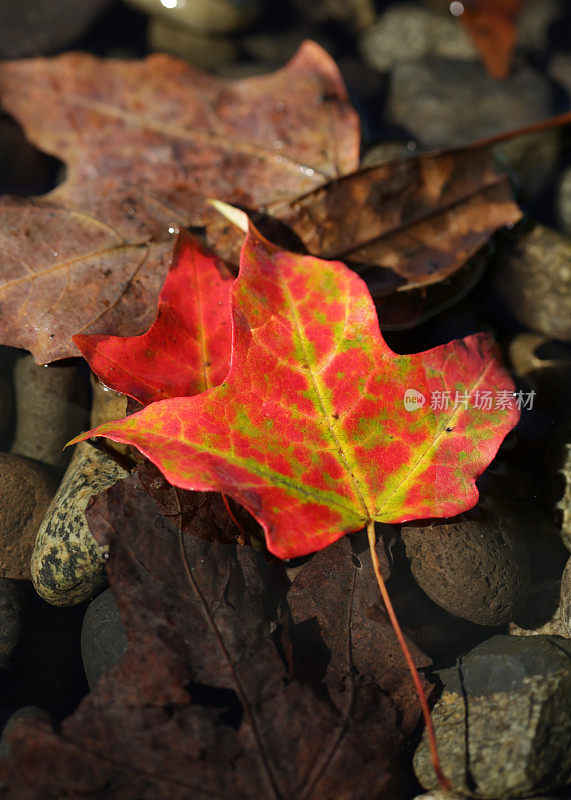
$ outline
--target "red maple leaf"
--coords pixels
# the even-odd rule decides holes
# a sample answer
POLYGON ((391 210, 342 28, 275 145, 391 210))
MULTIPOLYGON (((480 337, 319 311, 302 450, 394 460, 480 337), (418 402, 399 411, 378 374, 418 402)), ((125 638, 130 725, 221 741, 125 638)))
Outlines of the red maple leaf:
MULTIPOLYGON (((176 397, 158 402, 123 420, 107 423, 76 438, 74 442, 97 434, 135 446, 158 466, 172 484, 186 489, 219 491, 239 501, 263 525, 269 550, 282 559, 307 554, 373 522, 394 523, 423 518, 453 516, 472 507, 479 497, 475 481, 495 455, 502 440, 519 418, 511 396, 514 388, 491 337, 481 333, 414 355, 396 355, 384 343, 372 301, 364 282, 343 264, 280 251, 252 227, 242 250, 240 275, 232 291, 233 337, 231 370, 223 384, 192 397, 176 397), (507 400, 497 408, 475 407, 485 391, 507 400), (414 410, 407 410, 404 403, 406 390, 418 403, 414 410), (430 397, 442 397, 442 408, 431 407, 430 397)), ((127 350, 137 338, 124 340, 127 350)))
POLYGON ((220 260, 206 250, 200 242, 183 231, 177 239, 171 265, 161 292, 155 322, 145 334, 129 337, 102 335, 75 335, 73 340, 97 375, 105 384, 145 405, 165 398, 190 396, 222 383, 229 369, 231 342, 230 293, 233 277, 220 260))
MULTIPOLYGON (((76 437, 75 442, 97 434, 135 446, 159 467, 172 484, 186 489, 219 491, 235 498, 262 524, 269 550, 281 558, 300 556, 324 547, 347 533, 367 527, 373 565, 382 597, 411 672, 426 720, 434 768, 442 788, 451 786, 440 769, 427 699, 385 587, 375 549, 374 523, 456 515, 474 505, 479 494, 474 481, 491 461, 505 435, 520 416, 513 400, 513 382, 501 364, 495 344, 487 334, 478 334, 414 355, 397 355, 388 348, 381 334, 373 302, 364 282, 343 264, 281 251, 250 226, 242 251, 240 273, 232 289, 232 351, 230 371, 223 383, 198 394, 152 402, 144 410, 76 437), (485 394, 503 398, 494 408, 477 400, 485 394), (440 397, 439 403, 427 403, 427 398, 440 397)), ((124 343, 128 351, 136 337, 124 343)))

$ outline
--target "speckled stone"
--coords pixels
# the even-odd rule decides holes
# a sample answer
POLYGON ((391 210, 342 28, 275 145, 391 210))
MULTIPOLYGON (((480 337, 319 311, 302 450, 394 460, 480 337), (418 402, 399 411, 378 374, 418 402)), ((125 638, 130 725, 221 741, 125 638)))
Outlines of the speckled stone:
POLYGON ((116 601, 110 589, 103 592, 89 604, 84 618, 81 636, 81 649, 84 668, 90 689, 94 686, 101 676, 114 666, 127 651, 127 638, 116 601))
POLYGON ((495 278, 495 283, 497 290, 518 321, 530 328, 554 339, 571 340, 571 238, 545 226, 538 224, 520 236, 498 262, 495 278))
POLYGON ((20 582, 8 579, 0 579, 0 669, 9 668, 14 651, 19 641, 22 628, 24 615, 27 604, 20 582))
MULTIPOLYGON (((452 782, 454 790, 472 797, 496 799, 527 797, 559 790, 571 784, 571 641, 557 637, 494 636, 460 659, 456 667, 437 673, 445 688, 432 714, 443 771, 452 782)), ((425 734, 414 756, 414 770, 424 789, 435 789, 437 784, 431 762, 425 734)))
POLYGON ((529 587, 529 560, 525 538, 517 529, 516 523, 483 511, 472 519, 462 515, 449 522, 440 521, 424 526, 403 525, 401 533, 412 573, 422 589, 432 600, 451 614, 482 625, 499 625, 507 623, 524 600, 529 587))
POLYGON ((0 578, 30 579, 30 559, 36 535, 51 500, 56 490, 56 481, 37 462, 12 454, 0 453, 0 578))
POLYGON ((568 636, 571 637, 571 557, 568 561, 564 570, 561 582, 560 607, 560 614, 562 625, 563 625, 568 636))
POLYGON ((104 491, 128 473, 106 454, 93 447, 89 442, 83 442, 76 446, 74 455, 38 532, 31 561, 32 580, 39 595, 53 605, 73 605, 89 598, 105 582, 104 569, 104 554, 91 534, 84 513, 91 497, 104 491))
POLYGON ((88 392, 87 377, 78 360, 63 365, 43 366, 35 364, 32 355, 26 354, 17 360, 14 370, 14 378, 16 402, 16 435, 10 451, 57 467, 65 467, 71 455, 69 450, 64 451, 65 444, 87 426, 88 417, 88 392))

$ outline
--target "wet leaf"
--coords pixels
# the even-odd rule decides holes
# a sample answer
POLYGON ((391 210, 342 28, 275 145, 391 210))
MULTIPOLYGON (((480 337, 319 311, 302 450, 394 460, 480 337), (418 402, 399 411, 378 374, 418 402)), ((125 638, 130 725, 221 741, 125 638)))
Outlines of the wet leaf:
POLYGON ((77 353, 70 336, 81 333, 135 335, 149 327, 178 227, 205 225, 213 211, 203 201, 210 196, 253 207, 295 196, 357 167, 359 144, 358 122, 335 64, 318 45, 307 41, 288 65, 272 75, 229 82, 199 71, 180 60, 158 53, 140 61, 107 60, 76 52, 49 59, 22 60, 0 64, 0 96, 3 108, 21 123, 29 139, 41 149, 66 161, 67 179, 48 195, 31 199, 3 198, 0 203, 0 301, 2 305, 0 336, 1 343, 29 349, 41 363, 77 353))
POLYGON ((138 480, 142 489, 153 498, 163 513, 182 533, 216 542, 248 544, 254 541, 263 543, 263 534, 257 522, 240 506, 227 499, 225 503, 220 493, 214 492, 195 492, 179 488, 168 483, 157 468, 145 458, 137 469, 138 480), (230 504, 232 517, 229 512, 226 503, 230 504))
MULTIPOLYGON (((400 327, 417 323, 429 309, 436 308, 470 283, 469 276, 459 271, 501 226, 515 224, 523 215, 513 199, 507 176, 499 170, 487 149, 468 149, 409 157, 365 169, 332 181, 290 202, 277 203, 263 209, 271 219, 259 221, 261 231, 274 241, 280 240, 290 249, 301 249, 323 258, 343 260, 365 279, 379 309, 383 328, 400 327)), ((231 225, 216 220, 209 236, 226 259, 237 262, 242 237, 231 225)), ((477 271, 473 264, 468 272, 477 271)))
POLYGON ((284 559, 312 552, 373 521, 390 522, 454 515, 474 506, 478 497, 475 481, 495 455, 500 443, 519 418, 513 396, 513 382, 501 364, 497 348, 488 334, 477 334, 422 353, 402 356, 393 353, 383 340, 372 300, 362 280, 344 265, 282 251, 251 228, 242 251, 240 275, 232 287, 233 335, 231 366, 226 382, 195 397, 171 399, 152 404, 139 412, 76 437, 74 443, 95 434, 133 445, 157 465, 171 483, 186 489, 221 491, 243 505, 263 526, 269 551, 284 559), (503 407, 475 405, 483 391, 508 397, 503 407), (431 407, 431 397, 446 392, 453 404, 431 407), (418 401, 412 408, 404 395, 410 393, 418 401))
POLYGON ((172 397, 194 395, 221 383, 228 373, 231 347, 230 292, 233 276, 215 256, 207 252, 198 240, 182 232, 177 240, 172 262, 160 295, 157 316, 149 331, 139 336, 125 337, 98 335, 77 335, 72 339, 102 382, 144 404, 172 397))
MULTIPOLYGON (((395 800, 405 794, 401 772, 403 748, 418 719, 415 699, 408 690, 409 679, 390 627, 376 605, 375 581, 368 556, 355 555, 348 540, 340 541, 304 567, 285 600, 291 607, 276 629, 276 564, 268 564, 253 549, 217 544, 181 534, 137 485, 135 475, 97 498, 89 513, 91 529, 100 543, 110 545, 109 578, 128 634, 128 652, 56 732, 36 720, 13 730, 10 757, 0 764, 0 780, 4 796, 34 798, 62 797, 95 800, 206 800, 214 797, 241 800, 395 800), (303 647, 311 647, 313 659, 303 659, 303 647)), ((428 663, 419 651, 415 651, 419 667, 428 663)))

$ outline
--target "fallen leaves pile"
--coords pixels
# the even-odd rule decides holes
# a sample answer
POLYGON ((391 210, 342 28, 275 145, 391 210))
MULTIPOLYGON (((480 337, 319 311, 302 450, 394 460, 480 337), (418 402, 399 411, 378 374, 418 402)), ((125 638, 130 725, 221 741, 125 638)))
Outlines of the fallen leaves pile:
MULTIPOLYGON (((480 333, 416 355, 397 355, 387 347, 379 327, 377 308, 396 324, 409 324, 425 312, 426 288, 449 282, 497 229, 520 218, 507 181, 484 148, 416 156, 358 172, 358 123, 334 63, 316 44, 306 43, 290 64, 273 76, 229 82, 207 76, 172 58, 156 55, 142 62, 108 62, 81 55, 0 64, 0 93, 4 107, 20 120, 31 140, 68 164, 67 180, 45 198, 0 200, 2 343, 29 348, 41 364, 81 351, 104 383, 144 404, 142 410, 77 437, 102 436, 135 446, 167 479, 148 480, 149 464, 99 498, 89 512, 92 533, 111 550, 107 573, 128 634, 129 652, 56 732, 37 722, 13 733, 12 755, 0 769, 5 796, 106 798, 274 798, 281 800, 399 798, 404 792, 403 751, 421 715, 407 668, 379 600, 374 566, 389 572, 382 544, 374 545, 374 524, 455 515, 477 503, 476 482, 519 417, 513 401, 492 410, 476 402, 485 392, 512 396, 514 385, 490 336, 480 333), (212 196, 245 208, 255 220, 245 239, 205 201, 212 196), (278 559, 316 553, 291 583, 278 559), (240 534, 222 510, 220 497, 239 503, 240 534), (434 392, 447 392, 454 404, 436 409, 428 400, 434 392), (404 406, 407 389, 425 398, 415 411, 404 406), (358 534, 367 527, 373 564, 358 534), (178 228, 194 229, 179 236, 170 268, 168 262, 178 228), (268 550, 262 551, 258 522, 268 550)), ((409 642, 416 666, 428 667, 428 659, 409 642)))
MULTIPOLYGON (((220 544, 181 533, 140 487, 136 474, 97 499, 90 512, 90 526, 100 543, 110 545, 109 580, 119 605, 129 640, 129 653, 106 675, 57 733, 42 725, 20 731, 12 741, 12 758, 2 766, 2 782, 29 797, 143 798, 300 798, 329 800, 401 797, 406 778, 401 771, 400 754, 419 717, 417 700, 392 630, 378 608, 378 592, 369 557, 345 539, 313 558, 290 586, 278 563, 269 563, 252 548, 220 544)), ((416 650, 417 665, 426 666, 429 660, 416 650)))

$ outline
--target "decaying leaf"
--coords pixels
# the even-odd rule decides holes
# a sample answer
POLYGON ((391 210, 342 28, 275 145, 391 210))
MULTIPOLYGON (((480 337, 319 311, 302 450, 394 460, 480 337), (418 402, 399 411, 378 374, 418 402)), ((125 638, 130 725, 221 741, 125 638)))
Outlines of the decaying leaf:
POLYGON ((73 340, 97 375, 105 384, 143 404, 172 397, 194 395, 221 383, 228 373, 231 347, 230 292, 233 276, 215 256, 207 252, 198 240, 182 232, 178 237, 172 262, 160 295, 157 316, 150 330, 140 336, 124 337, 97 335, 77 335, 73 340))
POLYGON ((359 144, 358 120, 334 62, 318 45, 307 41, 288 65, 274 74, 229 82, 199 71, 178 59, 157 53, 141 61, 107 60, 80 53, 0 64, 0 97, 3 108, 21 123, 29 139, 43 150, 66 161, 67 180, 48 195, 33 199, 3 198, 0 202, 0 303, 0 338, 3 344, 30 349, 41 363, 77 353, 70 336, 81 333, 135 335, 149 327, 177 227, 205 225, 212 210, 203 201, 210 196, 253 207, 296 196, 357 167, 359 144))
MULTIPOLYGON (((260 221, 260 229, 272 240, 284 239, 291 250, 298 243, 304 251, 323 258, 343 260, 365 279, 379 309, 382 328, 399 327, 417 322, 427 310, 427 303, 418 301, 428 288, 459 277, 459 270, 490 238, 500 228, 518 221, 523 215, 514 201, 506 174, 499 170, 487 149, 467 149, 408 157, 365 169, 332 181, 292 201, 272 204, 262 209, 270 218, 260 221), (287 238, 280 226, 285 224, 294 236, 287 238)), ((242 238, 232 225, 216 220, 208 234, 226 260, 237 262, 242 238)), ((448 298, 459 289, 458 283, 444 295, 448 298)))
MULTIPOLYGON (((376 584, 368 555, 355 554, 348 539, 338 542, 304 567, 285 599, 290 608, 276 630, 275 582, 270 579, 272 566, 251 548, 218 544, 183 535, 172 526, 132 477, 98 498, 89 513, 91 529, 100 543, 110 545, 109 578, 127 631, 129 651, 55 733, 45 723, 29 722, 12 732, 10 757, 0 764, 2 797, 44 800, 49 797, 89 800, 327 800, 396 800, 404 794, 401 771, 404 742, 418 720, 415 697, 410 693, 408 674, 391 629, 376 605, 376 584), (312 658, 303 658, 308 647, 312 658)), ((415 650, 419 667, 428 660, 415 650)))
POLYGON ((522 5, 522 0, 464 0, 462 12, 459 18, 480 53, 487 71, 493 77, 500 79, 506 78, 510 69, 512 57, 516 42, 516 29, 518 16, 522 5))
POLYGON ((137 474, 141 488, 152 497, 168 520, 183 533, 217 542, 247 544, 254 540, 263 542, 263 534, 258 524, 240 505, 232 504, 231 515, 221 494, 216 492, 194 492, 173 486, 166 481, 158 469, 146 459, 142 459, 142 463, 137 467, 137 474))
POLYGON ((479 497, 475 481, 495 455, 500 443, 519 418, 513 396, 513 382, 501 363, 492 337, 480 333, 419 354, 399 356, 391 351, 382 338, 373 302, 361 278, 342 264, 284 252, 266 240, 251 226, 242 251, 240 275, 232 287, 233 329, 231 369, 224 383, 199 395, 156 402, 137 413, 78 436, 74 442, 96 435, 133 445, 157 465, 171 483, 182 488, 221 491, 243 505, 263 526, 269 551, 285 559, 318 550, 346 534, 375 522, 398 522, 429 517, 452 516, 473 506, 479 497), (485 393, 503 395, 505 403, 488 408, 477 401, 485 393), (417 400, 413 408, 405 406, 405 392, 417 400), (441 406, 431 404, 433 394, 442 396, 441 406))

